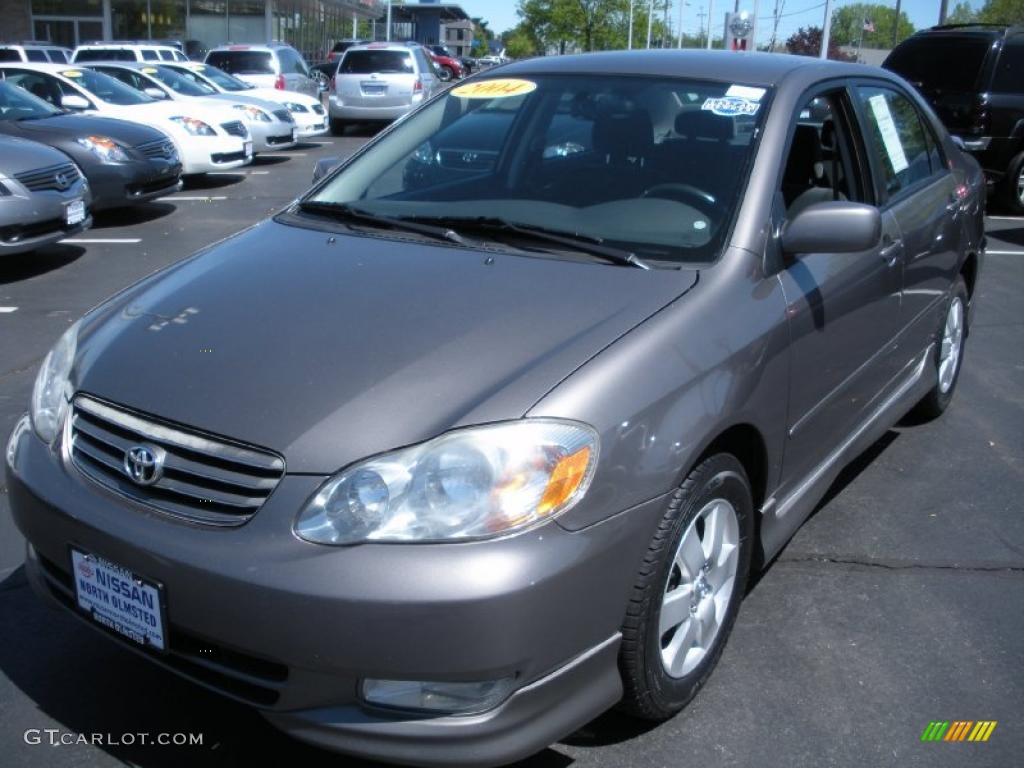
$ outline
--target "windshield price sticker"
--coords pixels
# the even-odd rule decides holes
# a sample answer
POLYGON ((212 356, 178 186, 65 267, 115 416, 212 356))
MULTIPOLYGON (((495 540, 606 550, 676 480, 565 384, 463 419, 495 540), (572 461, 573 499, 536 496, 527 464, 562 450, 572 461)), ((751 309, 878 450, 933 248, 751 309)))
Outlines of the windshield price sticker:
POLYGON ((82 72, 79 70, 66 70, 61 72, 64 77, 73 78, 78 78, 82 77, 82 72))
POLYGON ((879 94, 869 97, 869 103, 883 141, 884 146, 894 172, 898 174, 909 167, 905 153, 887 101, 884 95, 879 94))
POLYGON ((700 108, 705 111, 709 111, 716 115, 727 117, 733 117, 742 115, 752 116, 758 111, 760 104, 752 99, 728 96, 713 98, 707 98, 700 108))
POLYGON ((753 87, 734 84, 727 89, 725 95, 729 97, 736 97, 752 101, 759 102, 766 92, 764 88, 753 87))
POLYGON ((461 98, 506 98, 528 94, 535 90, 537 86, 536 82, 520 79, 504 78, 479 81, 462 85, 452 89, 451 94, 461 98))

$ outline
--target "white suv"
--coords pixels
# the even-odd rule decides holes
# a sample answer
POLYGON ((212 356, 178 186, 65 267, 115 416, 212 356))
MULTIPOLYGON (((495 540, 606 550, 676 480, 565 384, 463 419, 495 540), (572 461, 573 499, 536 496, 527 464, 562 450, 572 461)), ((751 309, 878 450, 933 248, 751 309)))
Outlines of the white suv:
POLYGON ((212 49, 205 58, 205 62, 257 87, 299 92, 319 99, 319 85, 310 75, 309 67, 297 50, 287 44, 272 43, 267 45, 229 44, 212 49))
POLYGON ((184 53, 173 46, 155 43, 127 41, 103 41, 78 46, 74 51, 72 61, 76 63, 81 63, 99 61, 130 61, 151 62, 174 61, 189 61, 184 53))
POLYGON ((27 41, 17 44, 0 44, 0 62, 66 63, 70 62, 71 50, 52 43, 37 41, 27 41))

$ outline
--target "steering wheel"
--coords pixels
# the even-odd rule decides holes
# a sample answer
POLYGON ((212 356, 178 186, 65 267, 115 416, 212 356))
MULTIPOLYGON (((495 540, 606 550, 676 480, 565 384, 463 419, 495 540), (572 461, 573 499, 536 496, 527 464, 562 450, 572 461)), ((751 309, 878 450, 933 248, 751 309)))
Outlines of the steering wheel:
POLYGON ((641 196, 645 198, 651 197, 678 200, 682 202, 692 204, 699 209, 705 212, 713 212, 717 203, 715 196, 690 184, 669 182, 655 185, 644 190, 641 196))

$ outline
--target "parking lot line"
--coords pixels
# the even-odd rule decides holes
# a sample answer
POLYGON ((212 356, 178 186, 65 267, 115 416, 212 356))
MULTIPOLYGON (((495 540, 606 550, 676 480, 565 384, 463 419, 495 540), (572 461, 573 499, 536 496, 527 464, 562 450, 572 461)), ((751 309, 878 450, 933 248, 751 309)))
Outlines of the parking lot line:
POLYGON ((1024 250, 996 250, 988 249, 985 251, 986 255, 1024 255, 1024 250))
POLYGON ((1020 216, 1001 216, 987 215, 986 218, 990 220, 1007 221, 1020 221, 1024 222, 1024 217, 1020 216))
POLYGON ((269 174, 269 171, 223 171, 221 172, 208 172, 207 175, 222 175, 226 176, 239 175, 265 175, 269 174))
POLYGON ((141 242, 141 238, 69 238, 58 241, 63 244, 136 244, 141 242))
POLYGON ((202 201, 207 202, 225 200, 227 196, 181 196, 173 195, 159 198, 157 199, 161 201, 202 201))
POLYGON ((0 306, 0 313, 11 313, 17 311, 18 307, 0 306))

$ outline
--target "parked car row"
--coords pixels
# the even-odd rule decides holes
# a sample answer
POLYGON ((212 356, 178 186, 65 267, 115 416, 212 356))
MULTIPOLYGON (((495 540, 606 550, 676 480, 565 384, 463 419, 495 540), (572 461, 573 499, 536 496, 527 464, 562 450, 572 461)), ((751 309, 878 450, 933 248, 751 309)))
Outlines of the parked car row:
MULTIPOLYGON (((178 191, 185 176, 238 168, 251 162, 255 154, 292 148, 300 140, 327 132, 326 112, 318 98, 294 91, 257 87, 208 64, 180 60, 152 62, 124 57, 107 60, 90 60, 79 64, 0 60, 0 253, 22 252, 48 245, 90 227, 93 211, 139 204, 178 191)), ((126 48, 142 57, 144 45, 126 48)), ((74 51, 73 59, 88 47, 74 51)))

